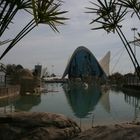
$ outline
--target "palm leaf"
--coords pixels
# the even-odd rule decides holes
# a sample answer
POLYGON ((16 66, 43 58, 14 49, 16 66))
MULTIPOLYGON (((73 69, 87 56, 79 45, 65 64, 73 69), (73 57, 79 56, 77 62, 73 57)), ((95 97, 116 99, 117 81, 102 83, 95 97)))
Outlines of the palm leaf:
POLYGON ((38 21, 36 11, 35 0, 32 0, 32 5, 33 13, 36 23, 37 24, 38 24, 37 21, 38 21))
POLYGON ((1 46, 8 43, 12 41, 13 40, 8 39, 7 40, 1 41, 0 42, 0 46, 1 46))
MULTIPOLYGON (((62 1, 58 0, 56 1, 58 2, 54 2, 54 0, 24 0, 14 1, 10 0, 11 3, 5 3, 6 7, 5 10, 8 6, 6 13, 4 9, 2 22, 0 22, 1 26, 0 27, 0 33, 2 34, 8 26, 17 12, 23 8, 34 16, 32 20, 23 28, 11 42, 7 48, 5 50, 1 56, 0 59, 2 59, 15 45, 17 43, 34 28, 39 24, 45 24, 49 25, 54 32, 59 32, 56 26, 59 24, 64 24, 63 20, 64 21, 68 19, 68 18, 63 17, 62 15, 66 13, 68 11, 63 11, 59 10, 62 1), (33 8, 32 13, 28 10, 33 8), (5 28, 2 28, 3 27, 5 28)), ((1 5, 2 3, 2 2, 0 3, 1 5)))
POLYGON ((90 29, 93 30, 97 30, 104 29, 104 27, 102 25, 101 27, 97 27, 90 29))

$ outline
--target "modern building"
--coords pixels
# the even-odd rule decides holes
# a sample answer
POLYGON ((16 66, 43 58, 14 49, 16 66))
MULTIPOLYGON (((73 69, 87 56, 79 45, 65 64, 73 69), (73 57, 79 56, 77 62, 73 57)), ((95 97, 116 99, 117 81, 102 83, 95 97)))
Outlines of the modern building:
POLYGON ((97 81, 99 80, 103 82, 104 81, 105 81, 109 72, 109 61, 108 63, 109 58, 107 57, 110 57, 110 53, 105 57, 105 61, 104 59, 101 61, 102 67, 98 62, 97 60, 90 50, 83 46, 81 46, 77 48, 72 55, 67 65, 62 77, 63 78, 68 75, 68 78, 71 80, 80 79, 82 81, 86 82, 97 81), (105 65, 103 66, 103 64, 106 63, 107 61, 107 65, 105 65), (104 70, 105 68, 107 72, 107 75, 104 70))
POLYGON ((34 70, 36 74, 36 76, 41 77, 42 65, 38 65, 40 64, 36 65, 35 66, 35 70, 34 70))

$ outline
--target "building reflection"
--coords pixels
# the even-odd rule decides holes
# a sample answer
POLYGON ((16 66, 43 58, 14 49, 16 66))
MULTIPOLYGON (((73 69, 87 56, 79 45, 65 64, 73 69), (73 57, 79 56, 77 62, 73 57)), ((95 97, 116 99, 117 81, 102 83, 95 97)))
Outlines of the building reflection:
POLYGON ((109 94, 109 90, 103 91, 100 86, 95 85, 91 85, 86 88, 82 86, 77 84, 73 85, 71 85, 65 84, 63 87, 66 98, 73 112, 77 119, 78 117, 79 119, 79 126, 84 130, 88 128, 89 128, 93 127, 94 123, 94 119, 96 114, 94 114, 94 111, 97 105, 97 104, 101 104, 105 110, 106 112, 110 113, 110 105, 109 94), (89 120, 87 121, 91 123, 86 124, 87 119, 89 120), (84 123, 87 126, 85 127, 84 123))
POLYGON ((41 102, 41 95, 23 95, 25 96, 21 96, 20 99, 14 102, 15 111, 29 111, 33 108, 32 107, 39 105, 41 102))
POLYGON ((105 90, 107 91, 102 91, 103 94, 102 95, 100 99, 100 102, 103 107, 107 113, 110 113, 110 108, 111 110, 110 103, 109 94, 109 90, 105 90))
POLYGON ((74 113, 77 118, 84 118, 90 114, 94 109, 98 102, 101 97, 101 92, 99 87, 95 86, 89 86, 86 90, 83 86, 79 85, 72 85, 66 86, 67 85, 63 86, 67 100, 72 109, 74 113))

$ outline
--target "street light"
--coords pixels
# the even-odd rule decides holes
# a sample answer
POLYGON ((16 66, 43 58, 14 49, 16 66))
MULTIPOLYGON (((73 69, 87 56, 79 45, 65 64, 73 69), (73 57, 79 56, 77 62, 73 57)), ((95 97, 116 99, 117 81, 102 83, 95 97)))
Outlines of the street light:
POLYGON ((135 40, 135 33, 137 30, 137 28, 133 27, 135 28, 131 28, 131 29, 134 33, 134 54, 136 58, 136 53, 135 40))
MULTIPOLYGON (((134 53, 136 59, 136 51, 135 38, 135 33, 137 30, 137 28, 133 27, 135 28, 131 28, 131 29, 134 33, 134 53)), ((136 64, 135 60, 134 63, 136 64)), ((135 71, 136 73, 136 68, 135 71)))

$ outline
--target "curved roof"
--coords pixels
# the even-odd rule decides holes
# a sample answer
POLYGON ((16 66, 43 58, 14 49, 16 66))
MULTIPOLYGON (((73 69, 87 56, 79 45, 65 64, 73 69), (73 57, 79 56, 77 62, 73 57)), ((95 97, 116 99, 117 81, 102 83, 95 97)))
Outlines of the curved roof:
POLYGON ((86 75, 91 76, 101 76, 106 75, 98 62, 95 57, 91 52, 90 50, 83 46, 81 46, 77 48, 72 55, 67 65, 62 77, 63 78, 68 74, 74 77, 78 77, 86 75))

